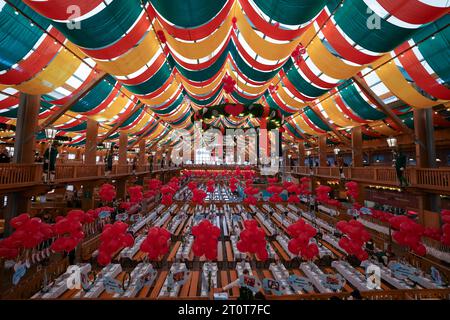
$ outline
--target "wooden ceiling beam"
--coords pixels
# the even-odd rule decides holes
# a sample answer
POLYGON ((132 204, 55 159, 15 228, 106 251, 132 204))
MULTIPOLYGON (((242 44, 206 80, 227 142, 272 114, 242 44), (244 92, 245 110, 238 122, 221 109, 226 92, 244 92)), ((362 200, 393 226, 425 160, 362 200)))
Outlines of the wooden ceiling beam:
POLYGON ((90 92, 90 90, 103 80, 107 75, 104 71, 96 71, 95 75, 86 85, 86 86, 71 98, 64 105, 60 106, 58 110, 52 114, 46 119, 44 121, 38 128, 38 132, 39 132, 46 128, 50 126, 54 123, 62 116, 83 97, 90 92))
POLYGON ((98 139, 98 143, 100 144, 119 129, 129 118, 143 106, 143 103, 139 102, 133 107, 118 121, 116 123, 105 135, 98 139))
POLYGON ((356 83, 363 93, 365 93, 370 100, 378 107, 398 126, 399 126, 403 133, 407 134, 414 135, 414 131, 407 126, 392 110, 389 106, 384 103, 366 83, 363 78, 359 77, 360 76, 356 76, 351 79, 356 83))

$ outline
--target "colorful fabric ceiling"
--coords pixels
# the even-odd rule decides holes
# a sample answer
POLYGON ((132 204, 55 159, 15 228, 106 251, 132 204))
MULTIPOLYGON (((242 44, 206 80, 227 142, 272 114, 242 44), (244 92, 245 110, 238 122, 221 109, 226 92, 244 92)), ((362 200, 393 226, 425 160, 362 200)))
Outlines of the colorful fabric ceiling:
MULTIPOLYGON (((142 135, 175 143, 166 135, 174 129, 193 130, 192 115, 199 109, 225 103, 249 104, 260 103, 268 110, 278 110, 284 117, 285 135, 297 139, 303 139, 360 125, 380 135, 392 134, 390 120, 371 96, 366 94, 352 78, 359 77, 389 106, 400 101, 407 107, 400 115, 408 114, 411 108, 430 108, 445 103, 450 99, 449 80, 449 31, 449 2, 444 0, 217 0, 135 0, 47 0, 0 0, 0 91, 0 121, 15 124, 19 92, 42 95, 40 115, 41 124, 80 92, 84 92, 99 71, 108 74, 54 123, 55 127, 76 137, 73 143, 82 143, 86 129, 85 119, 90 118, 100 122, 100 135, 104 135, 115 127, 128 133, 131 145, 142 135)), ((258 119, 236 118, 215 119, 217 127, 258 127, 258 119)))

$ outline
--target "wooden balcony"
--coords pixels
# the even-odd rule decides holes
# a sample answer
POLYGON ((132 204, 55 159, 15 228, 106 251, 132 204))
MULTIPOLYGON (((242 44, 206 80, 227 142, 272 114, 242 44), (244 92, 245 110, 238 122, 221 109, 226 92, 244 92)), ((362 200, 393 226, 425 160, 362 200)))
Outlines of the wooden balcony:
MULTIPOLYGON (((437 192, 443 192, 450 193, 450 168, 430 168, 422 169, 411 167, 406 169, 405 176, 411 187, 437 192)), ((395 168, 391 167, 375 167, 346 167, 343 171, 346 179, 366 183, 396 187, 399 185, 396 173, 395 168)), ((340 179, 339 169, 336 167, 315 167, 311 168, 300 166, 302 167, 287 167, 286 172, 302 175, 311 175, 331 179, 340 179)))
MULTIPOLYGON (((119 178, 134 174, 140 175, 150 173, 150 165, 138 166, 134 172, 132 165, 114 165, 111 172, 107 175, 103 164, 90 165, 75 163, 76 164, 65 163, 56 165, 55 180, 56 184, 110 178, 119 178)), ((0 190, 9 190, 13 191, 19 189, 42 184, 43 165, 39 163, 35 164, 0 164, 0 190)))

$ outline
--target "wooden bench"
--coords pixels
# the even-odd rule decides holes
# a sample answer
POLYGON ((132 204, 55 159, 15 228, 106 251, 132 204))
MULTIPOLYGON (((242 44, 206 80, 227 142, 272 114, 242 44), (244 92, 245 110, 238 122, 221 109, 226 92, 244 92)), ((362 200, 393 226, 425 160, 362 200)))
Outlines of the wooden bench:
MULTIPOLYGON (((235 270, 231 270, 229 271, 230 275, 230 283, 238 279, 237 271, 235 270)), ((240 296, 239 295, 239 288, 236 286, 231 289, 232 291, 232 292, 231 296, 236 297, 240 296)))
POLYGON ((220 274, 220 287, 224 287, 225 285, 229 283, 229 280, 227 271, 221 271, 220 274))
POLYGON ((197 297, 197 291, 199 279, 200 272, 198 271, 191 271, 191 281, 189 291, 189 297, 197 297))
POLYGON ((185 283, 182 287, 180 291, 179 297, 188 297, 189 295, 189 290, 191 285, 192 277, 192 271, 189 276, 189 277, 185 283))
POLYGON ((167 261, 170 262, 174 262, 176 258, 176 254, 181 245, 181 242, 179 241, 177 241, 173 247, 168 257, 167 256, 167 261))
POLYGON ((228 241, 226 241, 225 244, 227 259, 228 267, 231 268, 233 266, 234 262, 234 257, 233 252, 231 248, 231 243, 228 241))
POLYGON ((223 268, 224 261, 223 256, 223 246, 222 241, 219 241, 218 244, 218 249, 217 258, 218 266, 219 268, 223 268))
POLYGON ((157 298, 161 290, 168 275, 168 271, 162 271, 156 281, 152 291, 150 295, 150 298, 157 298))
POLYGON ((283 260, 288 262, 292 260, 291 259, 289 256, 277 241, 272 241, 272 244, 278 252, 282 259, 283 260))

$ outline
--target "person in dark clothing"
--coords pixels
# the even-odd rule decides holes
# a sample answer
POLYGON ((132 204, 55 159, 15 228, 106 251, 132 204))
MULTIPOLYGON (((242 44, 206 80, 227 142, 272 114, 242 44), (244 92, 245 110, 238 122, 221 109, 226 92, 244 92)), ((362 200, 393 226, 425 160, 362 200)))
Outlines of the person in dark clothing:
POLYGON ((109 151, 108 151, 106 156, 105 159, 105 169, 106 175, 109 175, 111 173, 113 164, 113 158, 114 150, 112 145, 109 151))
POLYGON ((398 152, 394 152, 395 167, 398 180, 399 180, 400 186, 400 187, 404 187, 408 186, 408 183, 404 175, 406 168, 406 155, 404 154, 399 150, 398 152))
POLYGON ((5 146, 0 146, 0 163, 10 163, 11 159, 5 146))
POLYGON ((359 290, 356 289, 352 291, 351 296, 347 299, 350 300, 362 300, 363 298, 359 290))
POLYGON ((50 178, 50 181, 53 181, 55 177, 55 170, 57 155, 58 155, 57 144, 58 143, 54 142, 53 145, 48 148, 47 149, 44 154, 44 182, 48 182, 48 178, 50 178))
POLYGON ((337 165, 339 169, 340 178, 345 178, 343 171, 344 165, 344 161, 342 155, 338 155, 337 158, 337 165))

